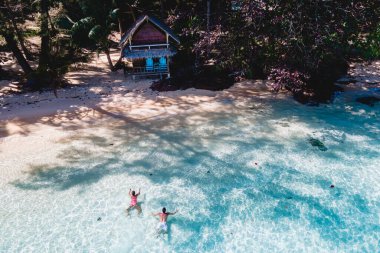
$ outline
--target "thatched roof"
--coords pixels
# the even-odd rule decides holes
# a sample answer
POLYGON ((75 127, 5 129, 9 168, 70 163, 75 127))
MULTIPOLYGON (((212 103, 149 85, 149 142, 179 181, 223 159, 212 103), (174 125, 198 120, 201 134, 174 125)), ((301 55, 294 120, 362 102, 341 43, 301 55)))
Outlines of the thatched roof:
POLYGON ((136 20, 122 37, 120 41, 119 45, 122 46, 131 38, 138 29, 145 21, 149 21, 169 35, 172 39, 178 43, 180 43, 179 37, 175 34, 174 33, 168 26, 158 19, 152 16, 144 15, 142 15, 136 20))

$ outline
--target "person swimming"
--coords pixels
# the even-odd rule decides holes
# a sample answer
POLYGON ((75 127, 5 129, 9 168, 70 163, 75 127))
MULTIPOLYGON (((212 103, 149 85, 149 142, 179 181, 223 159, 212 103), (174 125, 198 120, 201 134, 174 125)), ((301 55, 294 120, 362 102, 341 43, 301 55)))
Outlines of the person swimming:
POLYGON ((140 189, 139 187, 139 191, 136 195, 135 191, 129 190, 129 195, 131 198, 130 206, 126 209, 127 215, 129 215, 130 210, 134 209, 135 208, 138 212, 138 214, 141 214, 142 211, 140 206, 138 204, 137 198, 140 194, 140 189))
POLYGON ((173 215, 177 213, 178 211, 177 209, 174 213, 168 212, 166 212, 166 208, 164 206, 161 213, 154 213, 151 215, 158 216, 159 216, 160 220, 156 228, 157 235, 167 233, 168 228, 167 225, 167 219, 169 215, 173 215))

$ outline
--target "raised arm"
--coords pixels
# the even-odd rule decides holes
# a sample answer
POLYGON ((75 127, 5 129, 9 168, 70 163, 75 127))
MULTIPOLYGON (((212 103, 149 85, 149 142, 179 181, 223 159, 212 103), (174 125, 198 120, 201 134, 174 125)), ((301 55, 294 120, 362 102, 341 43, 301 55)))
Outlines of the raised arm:
POLYGON ((131 189, 129 189, 129 196, 133 196, 131 194, 131 189))
POLYGON ((173 215, 177 213, 179 211, 177 210, 174 212, 169 212, 166 214, 170 215, 173 215))
POLYGON ((138 191, 137 196, 140 195, 140 187, 139 189, 139 193, 138 191))

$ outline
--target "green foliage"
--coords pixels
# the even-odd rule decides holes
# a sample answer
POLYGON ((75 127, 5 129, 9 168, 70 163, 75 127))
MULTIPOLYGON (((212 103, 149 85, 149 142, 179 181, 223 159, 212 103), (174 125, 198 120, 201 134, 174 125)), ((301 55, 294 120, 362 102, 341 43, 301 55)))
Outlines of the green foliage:
POLYGON ((370 33, 360 42, 359 43, 358 47, 362 54, 364 58, 370 60, 375 59, 379 59, 380 57, 380 22, 375 30, 370 33))
POLYGON ((214 3, 209 28, 204 18, 205 8, 197 10, 198 4, 190 10, 187 6, 183 8, 178 8, 172 16, 174 27, 179 27, 185 42, 184 46, 191 48, 201 62, 207 62, 211 59, 218 65, 228 69, 233 72, 245 73, 246 77, 253 78, 271 73, 272 78, 286 83, 277 84, 278 87, 285 87, 299 94, 311 94, 325 97, 322 93, 331 91, 334 80, 347 71, 347 62, 352 56, 351 47, 348 41, 360 41, 360 54, 370 58, 379 56, 379 38, 378 33, 372 32, 374 24, 378 23, 380 12, 380 5, 370 0, 363 0, 359 3, 353 0, 341 1, 306 0, 302 1, 292 0, 287 1, 267 0, 244 0, 240 1, 239 9, 231 10, 230 2, 222 0, 214 3))
POLYGON ((109 46, 108 37, 111 31, 116 29, 119 27, 114 23, 118 21, 117 20, 119 13, 119 9, 114 6, 111 1, 103 0, 77 0, 78 5, 79 5, 82 12, 86 16, 75 23, 71 29, 72 38, 75 45, 82 47, 89 47, 93 49, 104 50, 109 46))
POLYGON ((88 36, 89 33, 94 26, 95 24, 95 19, 92 17, 87 17, 80 20, 73 25, 71 29, 71 34, 73 43, 81 47, 85 47, 90 45, 91 41, 88 36))
POLYGON ((39 36, 40 31, 35 29, 25 29, 23 32, 24 37, 32 37, 39 36))
MULTIPOLYGON (((207 14, 206 1, 193 0, 77 0, 48 0, 49 7, 61 5, 59 16, 52 18, 60 33, 71 35, 70 43, 65 40, 65 36, 56 36, 52 32, 51 25, 47 26, 51 61, 48 70, 57 69, 58 74, 63 73, 70 61, 81 48, 88 48, 98 52, 103 51, 108 53, 109 48, 112 43, 108 38, 112 31, 125 30, 140 13, 148 13, 160 17, 181 37, 181 46, 179 54, 174 59, 173 72, 194 73, 204 63, 214 62, 216 69, 228 70, 229 73, 242 74, 249 78, 263 78, 272 72, 274 80, 283 80, 291 90, 299 90, 316 93, 326 88, 332 80, 346 71, 347 62, 353 55, 371 59, 380 58, 380 26, 379 22, 380 8, 376 1, 370 0, 355 1, 293 0, 286 1, 270 0, 240 0, 238 7, 232 8, 230 0, 211 1, 211 13, 207 14), (296 85, 300 76, 307 76, 301 85, 296 85), (209 15, 209 23, 205 20, 209 15)), ((17 16, 16 22, 21 26, 27 19, 39 13, 42 1, 23 0, 24 5, 19 5, 20 0, 6 0, 12 6, 19 6, 23 8, 11 8, 17 16)), ((3 7, 0 11, 0 32, 6 33, 12 29, 9 12, 5 12, 3 7)), ((23 36, 38 36, 38 31, 25 30, 23 36)))
POLYGON ((73 26, 73 23, 65 16, 60 16, 55 19, 55 23, 56 27, 60 28, 58 29, 71 30, 73 26))
POLYGON ((109 16, 110 11, 113 9, 113 1, 107 0, 77 0, 78 3, 84 15, 88 17, 92 17, 95 21, 95 23, 100 25, 104 25, 108 22, 109 16))
POLYGON ((119 18, 120 11, 118 7, 117 9, 115 9, 110 12, 110 16, 112 20, 117 20, 118 16, 119 18))
POLYGON ((88 37, 92 40, 98 42, 104 39, 106 35, 106 31, 105 30, 102 26, 98 25, 97 25, 93 27, 88 34, 88 37))

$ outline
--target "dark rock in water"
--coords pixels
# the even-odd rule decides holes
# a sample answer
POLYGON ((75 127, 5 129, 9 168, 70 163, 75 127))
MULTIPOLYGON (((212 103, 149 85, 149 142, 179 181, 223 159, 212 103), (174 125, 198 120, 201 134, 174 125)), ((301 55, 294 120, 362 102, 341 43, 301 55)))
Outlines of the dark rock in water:
POLYGON ((335 187, 332 183, 332 185, 330 185, 330 188, 334 188, 335 187))
POLYGON ((152 176, 154 174, 151 173, 148 175, 152 176))
POLYGON ((210 171, 207 171, 207 173, 210 173, 210 171))
POLYGON ((380 98, 375 97, 371 96, 366 96, 368 97, 361 97, 356 99, 357 102, 367 105, 371 107, 374 107, 375 103, 379 102, 380 100, 380 98))
POLYGON ((108 145, 112 146, 115 144, 112 143, 108 145))
POLYGON ((342 80, 337 80, 336 83, 347 85, 352 83, 356 83, 358 81, 354 79, 340 79, 342 80))
POLYGON ((322 151, 327 151, 327 147, 319 140, 314 138, 310 138, 309 141, 310 144, 315 147, 319 147, 317 148, 322 151))
POLYGON ((97 221, 101 221, 102 220, 101 217, 98 217, 97 221))
POLYGON ((304 105, 317 107, 319 106, 319 102, 312 100, 309 101, 304 105))

